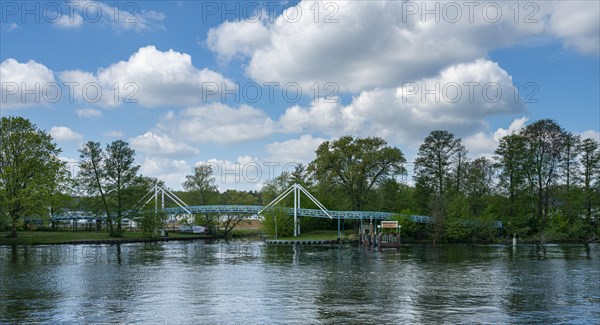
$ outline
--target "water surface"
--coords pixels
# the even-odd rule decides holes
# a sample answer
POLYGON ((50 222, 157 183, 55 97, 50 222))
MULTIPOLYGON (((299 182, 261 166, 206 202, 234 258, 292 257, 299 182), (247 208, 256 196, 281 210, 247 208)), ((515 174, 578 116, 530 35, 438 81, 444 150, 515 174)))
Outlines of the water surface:
POLYGON ((56 322, 79 323, 114 322, 127 323, 284 323, 288 324, 329 323, 570 323, 577 324, 600 323, 600 250, 598 245, 535 245, 501 246, 447 245, 443 246, 411 245, 379 252, 360 247, 272 246, 257 241, 211 242, 196 241, 102 245, 0 246, 0 322, 56 322))

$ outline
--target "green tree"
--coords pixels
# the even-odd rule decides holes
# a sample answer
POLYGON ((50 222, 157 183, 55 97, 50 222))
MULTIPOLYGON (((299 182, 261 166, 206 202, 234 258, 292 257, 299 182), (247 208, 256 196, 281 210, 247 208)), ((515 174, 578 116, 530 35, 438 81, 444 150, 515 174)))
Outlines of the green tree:
POLYGON ((415 163, 415 173, 414 178, 417 185, 417 195, 421 201, 420 206, 426 206, 430 215, 435 218, 435 223, 433 226, 433 236, 434 242, 441 240, 444 235, 445 220, 446 216, 448 198, 459 189, 463 178, 466 152, 460 138, 455 138, 454 134, 447 131, 439 130, 431 132, 420 146, 415 163), (454 191, 449 191, 447 185, 455 184, 454 191))
POLYGON ((167 219, 167 215, 164 211, 160 211, 156 212, 151 209, 145 209, 139 213, 140 217, 136 218, 139 220, 140 229, 146 236, 154 238, 161 236, 161 232, 167 219))
MULTIPOLYGON (((462 144, 460 138, 455 138, 454 134, 447 131, 439 130, 431 132, 420 146, 415 163, 415 181, 428 188, 433 193, 444 195, 447 193, 446 184, 451 183, 450 179, 452 170, 455 169, 459 178, 462 171, 462 165, 458 167, 458 164, 464 162, 464 155, 466 150, 462 144)), ((457 180, 455 183, 460 184, 457 180)))
MULTIPOLYGON (((215 201, 217 196, 219 195, 217 188, 215 184, 214 171, 212 165, 199 165, 194 168, 192 175, 187 175, 183 184, 184 189, 193 194, 194 202, 197 202, 201 205, 208 205, 215 201)), ((217 230, 218 222, 218 217, 212 214, 205 213, 203 217, 202 223, 208 227, 210 233, 215 234, 217 230)))
MULTIPOLYGON (((113 224, 108 204, 106 185, 106 178, 105 155, 99 142, 89 141, 83 145, 81 149, 79 149, 80 154, 79 167, 77 178, 79 184, 82 188, 85 194, 100 201, 102 207, 97 210, 102 211, 105 216, 108 229, 111 234, 113 233, 113 224)), ((94 208, 97 204, 93 204, 94 208)))
POLYGON ((489 203, 489 199, 492 194, 495 179, 494 172, 493 163, 485 157, 480 157, 471 162, 467 163, 465 167, 464 178, 464 193, 468 202, 470 215, 476 219, 478 219, 484 212, 489 203))
POLYGON ((3 117, 0 121, 0 215, 11 228, 11 237, 17 237, 17 226, 24 216, 29 215, 43 216, 47 215, 49 201, 56 186, 56 182, 66 165, 58 157, 61 151, 52 140, 51 136, 44 131, 39 129, 28 120, 21 117, 3 117))
POLYGON ((371 192, 383 180, 405 173, 404 165, 405 159, 400 149, 388 146, 386 141, 378 137, 360 138, 354 138, 350 136, 345 136, 337 140, 323 142, 316 151, 316 159, 310 163, 309 169, 320 183, 333 184, 343 189, 351 204, 351 209, 355 211, 361 211, 364 207, 371 192))
POLYGON ((108 191, 113 193, 117 226, 116 236, 121 236, 122 232, 122 219, 124 216, 124 212, 132 208, 135 201, 132 202, 126 193, 129 188, 134 186, 139 179, 136 179, 140 166, 135 163, 135 151, 129 147, 129 144, 121 140, 116 140, 106 146, 106 164, 105 162, 107 186, 108 191))
POLYGON ((140 167, 135 163, 135 151, 125 142, 120 139, 108 144, 104 152, 100 147, 100 143, 89 141, 80 150, 79 172, 78 177, 80 183, 89 195, 97 196, 101 201, 111 236, 122 236, 122 221, 126 211, 130 210, 136 202, 134 189, 143 188, 145 183, 137 174, 140 167), (113 223, 113 213, 117 223, 115 231, 113 223))
MULTIPOLYGON (((227 205, 260 205, 260 200, 257 193, 247 192, 235 190, 228 190, 221 194, 221 203, 227 205)), ((221 216, 220 221, 220 226, 224 237, 229 236, 230 232, 240 223, 247 219, 248 215, 241 213, 229 213, 221 216)))
MULTIPOLYGON (((585 214, 589 222, 592 222, 592 213, 595 207, 596 213, 599 213, 600 205, 597 191, 600 184, 600 150, 599 143, 593 139, 587 138, 581 142, 580 147, 581 156, 580 160, 582 168, 583 188, 585 199, 584 208, 585 214)), ((600 231, 600 226, 598 225, 600 217, 597 217, 597 231, 600 231)))
POLYGON ((526 166, 529 170, 529 181, 536 194, 537 204, 536 213, 538 230, 545 228, 549 207, 551 186, 557 182, 559 168, 564 159, 563 152, 567 138, 567 134, 564 129, 553 120, 545 119, 535 122, 525 127, 522 134, 525 138, 525 151, 531 156, 526 166))
POLYGON ((518 213, 525 214, 522 208, 522 204, 525 191, 527 187, 527 161, 526 140, 521 134, 510 134, 501 138, 498 147, 495 152, 496 156, 494 158, 496 162, 495 166, 500 169, 499 180, 499 185, 505 195, 508 195, 508 220, 511 225, 516 228, 522 228, 527 227, 521 219, 517 220, 518 213))

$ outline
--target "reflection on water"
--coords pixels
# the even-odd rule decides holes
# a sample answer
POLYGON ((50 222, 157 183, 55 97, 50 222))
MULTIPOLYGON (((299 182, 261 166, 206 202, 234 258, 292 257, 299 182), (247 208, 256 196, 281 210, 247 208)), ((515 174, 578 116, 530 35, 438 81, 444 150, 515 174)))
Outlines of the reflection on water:
POLYGON ((0 322, 71 322, 264 323, 569 323, 597 323, 600 318, 600 248, 596 245, 520 245, 516 247, 499 245, 450 245, 438 247, 415 245, 379 252, 362 247, 290 246, 270 246, 257 241, 207 242, 205 241, 107 245, 0 246, 0 322))

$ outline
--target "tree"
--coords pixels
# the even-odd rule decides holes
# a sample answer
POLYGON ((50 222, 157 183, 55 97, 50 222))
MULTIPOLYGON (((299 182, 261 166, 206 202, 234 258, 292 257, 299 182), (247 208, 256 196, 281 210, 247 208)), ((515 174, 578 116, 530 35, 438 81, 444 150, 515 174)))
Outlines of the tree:
POLYGON ((132 208, 135 201, 131 194, 131 189, 139 187, 141 180, 137 177, 137 173, 140 167, 135 164, 135 151, 129 147, 127 143, 121 140, 116 140, 109 144, 104 152, 100 147, 100 143, 91 141, 85 144, 80 151, 79 173, 78 178, 88 194, 99 196, 103 206, 111 236, 121 236, 122 231, 121 227, 124 213, 132 208), (114 228, 111 211, 113 212, 116 218, 117 225, 116 232, 114 228))
POLYGON ((500 168, 500 173, 499 177, 501 188, 503 188, 508 195, 509 203, 508 210, 509 220, 514 221, 517 215, 517 194, 523 190, 527 179, 525 170, 526 166, 526 157, 527 153, 525 149, 525 138, 519 134, 510 134, 501 138, 498 147, 495 152, 496 167, 500 168))
POLYGON ((420 202, 422 206, 426 206, 430 214, 434 217, 435 221, 433 235, 434 243, 442 238, 444 234, 444 227, 449 195, 446 184, 456 183, 456 188, 459 188, 463 172, 466 150, 462 144, 460 138, 455 138, 454 134, 447 131, 439 130, 431 132, 420 146, 415 163, 415 179, 417 186, 417 192, 424 202, 420 202), (452 181, 452 172, 454 169, 455 181, 452 181))
POLYGON ((531 156, 530 164, 525 165, 529 168, 530 183, 535 190, 537 198, 537 204, 536 215, 539 227, 544 228, 547 220, 550 194, 550 188, 557 180, 558 176, 557 172, 563 160, 563 150, 566 141, 567 135, 563 128, 554 121, 547 119, 536 121, 536 122, 525 127, 522 134, 525 138, 525 151, 531 156))
POLYGON ((48 210, 48 203, 59 174, 65 170, 65 164, 58 157, 61 151, 52 140, 51 136, 44 131, 39 129, 28 120, 21 117, 3 117, 0 121, 0 217, 8 221, 11 228, 11 237, 17 237, 17 225, 25 215, 46 215, 48 210))
POLYGON ((466 164, 464 175, 464 191, 469 205, 470 215, 477 219, 482 215, 488 204, 487 200, 492 193, 492 188, 494 184, 494 171, 492 162, 484 157, 480 157, 471 162, 466 164))
MULTIPOLYGON (((199 165, 194 168, 192 175, 187 175, 183 184, 184 189, 194 194, 194 199, 201 205, 206 205, 218 195, 217 187, 215 184, 214 171, 212 165, 199 165)), ((208 228, 210 233, 216 233, 217 221, 210 213, 204 213, 204 222, 208 228)))
POLYGON ((309 168, 319 182, 333 184, 342 188, 350 201, 352 210, 361 211, 364 207, 370 193, 378 183, 384 180, 405 173, 404 165, 405 159, 400 149, 388 146, 386 141, 378 137, 360 138, 354 138, 350 136, 345 136, 337 140, 323 142, 316 151, 316 159, 310 163, 309 168))
POLYGON ((135 202, 131 202, 128 198, 126 193, 127 189, 134 186, 136 182, 136 177, 140 167, 139 165, 135 164, 135 151, 129 147, 129 144, 121 140, 116 140, 109 144, 106 149, 106 161, 105 166, 106 170, 107 190, 114 193, 115 201, 115 209, 117 225, 117 230, 115 235, 120 236, 122 232, 122 220, 124 212, 132 207, 135 202))
POLYGON ((209 204, 209 201, 214 198, 214 194, 217 193, 217 187, 215 184, 214 171, 212 165, 199 165, 194 168, 192 175, 186 175, 185 180, 183 184, 184 189, 191 192, 195 193, 199 203, 202 205, 206 205, 209 204))
MULTIPOLYGON (((587 138, 581 142, 580 146, 581 156, 580 160, 583 170, 583 181, 585 200, 585 214, 590 223, 592 220, 592 208, 594 200, 594 181, 596 185, 600 184, 600 160, 600 150, 599 143, 593 139, 587 138)), ((600 205, 598 201, 595 201, 596 205, 596 209, 598 209, 600 205)))
MULTIPOLYGON (((236 190, 228 190, 221 194, 221 198, 222 204, 231 205, 258 205, 260 201, 256 193, 240 191, 236 190)), ((236 213, 229 213, 222 216, 220 222, 221 227, 224 237, 227 237, 234 228, 248 217, 248 214, 236 213)))
POLYGON ((100 199, 103 211, 105 215, 109 233, 113 234, 113 225, 108 204, 105 187, 106 186, 105 177, 105 156, 103 151, 99 142, 89 141, 83 145, 81 149, 79 149, 80 154, 79 167, 79 171, 77 177, 79 184, 87 195, 100 199))
MULTIPOLYGON (((460 143, 457 147, 456 152, 453 159, 453 172, 452 170, 454 180, 453 182, 455 186, 453 192, 458 193, 463 191, 463 187, 466 167, 468 163, 467 158, 468 151, 465 146, 460 143)), ((460 139, 457 140, 460 142, 460 139)))
POLYGON ((450 182, 450 176, 452 169, 456 168, 459 176, 463 166, 457 166, 457 162, 464 162, 464 155, 466 151, 459 138, 455 138, 454 134, 447 131, 438 130, 431 132, 420 146, 415 163, 415 181, 427 187, 434 193, 444 195, 447 191, 445 185, 450 182))
MULTIPOLYGON (((67 168, 63 168, 56 173, 55 177, 50 184, 49 203, 49 207, 50 217, 53 218, 57 214, 62 211, 72 207, 73 200, 72 199, 73 189, 77 186, 70 172, 67 168)), ((54 229, 55 225, 54 221, 52 221, 52 228, 54 229)))

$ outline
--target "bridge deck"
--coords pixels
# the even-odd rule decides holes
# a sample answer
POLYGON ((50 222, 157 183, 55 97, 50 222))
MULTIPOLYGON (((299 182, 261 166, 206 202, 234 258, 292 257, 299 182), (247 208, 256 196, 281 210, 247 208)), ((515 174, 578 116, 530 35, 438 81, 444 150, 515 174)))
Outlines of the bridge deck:
MULTIPOLYGON (((254 205, 205 205, 203 206, 191 206, 186 208, 191 212, 195 214, 208 213, 241 213, 256 214, 265 207, 254 205)), ((328 213, 334 218, 357 220, 388 220, 395 213, 385 212, 361 211, 342 211, 328 210, 328 213)), ((308 209, 300 208, 297 215, 306 217, 329 218, 322 210, 316 209, 308 209)), ((420 223, 434 223, 434 218, 429 216, 411 215, 410 217, 413 222, 420 223)), ((187 214, 185 210, 179 207, 163 209, 170 214, 187 214)), ((285 212, 288 216, 293 216, 294 212, 294 208, 275 208, 285 212)), ((502 228, 502 221, 495 221, 495 228, 502 228)))
MULTIPOLYGON (((194 214, 211 213, 233 213, 256 214, 264 208, 263 206, 253 205, 206 205, 202 206, 190 206, 185 208, 194 214)), ((389 220, 395 213, 385 212, 361 211, 342 211, 328 210, 328 213, 335 219, 366 220, 389 220)), ((54 216, 51 220, 58 220, 62 221, 80 219, 104 219, 104 217, 100 217, 79 212, 75 213, 67 213, 54 216)), ((316 209, 308 209, 300 208, 298 211, 298 216, 324 218, 329 218, 322 210, 316 209)), ((434 223, 434 218, 429 216, 411 215, 410 218, 413 222, 420 223, 434 223)), ((183 215, 189 213, 180 207, 172 207, 163 209, 169 214, 183 215)), ((272 208, 284 211, 288 216, 293 216, 294 212, 294 208, 272 208)), ((496 221, 493 226, 498 229, 502 228, 502 221, 496 221)), ((41 219, 28 217, 26 221, 30 222, 41 221, 41 219)))

